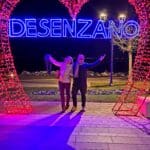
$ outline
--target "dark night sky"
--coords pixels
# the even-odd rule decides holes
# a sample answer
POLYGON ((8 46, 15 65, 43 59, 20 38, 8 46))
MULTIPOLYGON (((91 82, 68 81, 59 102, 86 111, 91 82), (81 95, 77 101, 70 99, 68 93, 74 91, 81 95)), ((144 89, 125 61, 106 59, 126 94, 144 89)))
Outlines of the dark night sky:
MULTIPOLYGON (((17 39, 10 38, 10 40, 13 54, 14 56, 16 66, 19 73, 23 71, 23 70, 34 71, 44 70, 44 64, 43 57, 45 53, 50 53, 59 60, 63 60, 63 56, 70 55, 76 57, 78 53, 83 53, 87 58, 88 62, 95 60, 100 54, 106 53, 107 57, 103 63, 99 67, 93 70, 103 72, 101 71, 109 70, 110 46, 110 40, 103 40, 99 39, 95 40, 89 39, 80 39, 54 38, 26 39, 21 38, 17 39)), ((22 0, 16 7, 12 13, 11 18, 52 18, 56 17, 57 18, 66 18, 70 19, 69 13, 65 7, 56 0, 22 0)), ((125 0, 90 0, 90 2, 84 5, 81 10, 77 17, 78 18, 83 18, 98 19, 98 15, 101 10, 106 9, 110 19, 117 18, 117 15, 121 12, 125 12, 129 19, 137 19, 134 8, 125 0)), ((120 71, 127 72, 127 68, 128 64, 127 59, 127 53, 122 53, 124 52, 119 51, 117 47, 114 47, 114 71, 116 72, 120 71)))

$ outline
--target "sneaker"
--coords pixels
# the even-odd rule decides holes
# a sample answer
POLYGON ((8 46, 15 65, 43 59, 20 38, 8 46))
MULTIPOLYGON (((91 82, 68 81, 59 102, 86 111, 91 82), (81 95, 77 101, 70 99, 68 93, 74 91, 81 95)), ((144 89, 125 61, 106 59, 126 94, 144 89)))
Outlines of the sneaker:
POLYGON ((71 112, 73 112, 77 110, 77 109, 74 105, 71 110, 71 112))
POLYGON ((62 106, 62 111, 60 112, 64 113, 66 111, 65 106, 62 106))
POLYGON ((81 112, 85 112, 86 111, 84 106, 83 108, 82 106, 81 112))
POLYGON ((65 107, 66 111, 69 107, 69 105, 66 105, 65 107))
POLYGON ((62 109, 61 113, 65 113, 66 109, 62 109))

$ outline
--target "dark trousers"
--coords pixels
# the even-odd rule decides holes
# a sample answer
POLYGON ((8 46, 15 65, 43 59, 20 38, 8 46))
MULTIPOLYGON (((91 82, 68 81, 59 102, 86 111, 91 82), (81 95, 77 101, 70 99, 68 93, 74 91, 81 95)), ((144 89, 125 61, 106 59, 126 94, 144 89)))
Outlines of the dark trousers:
POLYGON ((69 106, 70 98, 70 87, 71 83, 64 83, 59 81, 59 91, 60 91, 61 105, 63 110, 65 107, 65 106, 69 106), (65 97, 66 94, 66 99, 65 97))
POLYGON ((78 82, 75 81, 73 84, 72 88, 72 92, 73 106, 76 107, 77 107, 77 95, 79 90, 81 94, 81 96, 82 107, 85 107, 86 103, 86 96, 87 86, 86 85, 82 85, 78 82))

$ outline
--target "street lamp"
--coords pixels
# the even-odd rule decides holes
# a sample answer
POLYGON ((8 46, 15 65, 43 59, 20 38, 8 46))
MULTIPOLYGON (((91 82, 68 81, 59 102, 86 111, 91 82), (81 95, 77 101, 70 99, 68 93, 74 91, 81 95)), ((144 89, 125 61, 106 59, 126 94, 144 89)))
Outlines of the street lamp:
MULTIPOLYGON (((113 39, 114 41, 113 36, 112 34, 111 36, 111 52, 110 65, 110 81, 109 85, 112 86, 113 84, 113 69, 114 71, 113 66, 114 62, 113 64, 114 51, 113 53, 114 49, 114 46, 113 48, 114 43, 113 39)), ((119 22, 124 22, 126 19, 126 15, 122 13, 118 15, 118 18, 119 22)))
MULTIPOLYGON (((113 43, 114 45, 113 40, 113 35, 111 35, 110 43, 111 41, 110 45, 111 43, 111 52, 110 56, 111 54, 110 59, 110 78, 109 85, 112 86, 113 84, 113 57, 114 53, 113 52, 114 50, 113 43)), ((108 16, 107 17, 107 13, 103 12, 102 11, 99 15, 99 17, 102 21, 106 21, 108 16)), ((118 15, 118 19, 120 22, 124 22, 126 19, 126 14, 122 13, 118 15)))
POLYGON ((111 54, 110 59, 110 79, 109 86, 112 86, 113 84, 113 69, 114 71, 113 66, 113 60, 114 54, 113 50, 114 52, 113 41, 113 36, 112 34, 110 42, 111 46, 111 52, 110 56, 111 54))
POLYGON ((123 21, 123 23, 126 19, 126 14, 122 13, 118 15, 118 17, 119 21, 123 21))
POLYGON ((100 20, 105 21, 107 20, 107 13, 103 12, 102 11, 99 15, 100 20))
MULTIPOLYGON (((113 41, 112 37, 113 39, 113 35, 110 40, 111 44, 110 42, 111 46, 111 52, 110 56, 111 54, 110 61, 110 78, 109 85, 112 86, 113 82, 113 41)), ((106 21, 107 19, 107 14, 105 12, 101 12, 99 15, 99 17, 102 21, 106 21)))

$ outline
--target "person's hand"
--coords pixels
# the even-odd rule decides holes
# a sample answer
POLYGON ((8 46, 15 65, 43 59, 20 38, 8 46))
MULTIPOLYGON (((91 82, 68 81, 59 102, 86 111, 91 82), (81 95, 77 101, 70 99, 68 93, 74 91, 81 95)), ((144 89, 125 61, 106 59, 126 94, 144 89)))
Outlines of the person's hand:
POLYGON ((103 61, 103 60, 106 56, 106 54, 105 54, 99 57, 100 62, 101 61, 103 61))
POLYGON ((47 61, 48 61, 50 56, 48 55, 50 54, 45 54, 44 56, 44 60, 47 61))
POLYGON ((51 54, 47 54, 44 56, 46 60, 49 60, 51 56, 51 54))
POLYGON ((47 57, 50 58, 53 56, 50 54, 48 54, 47 57))

